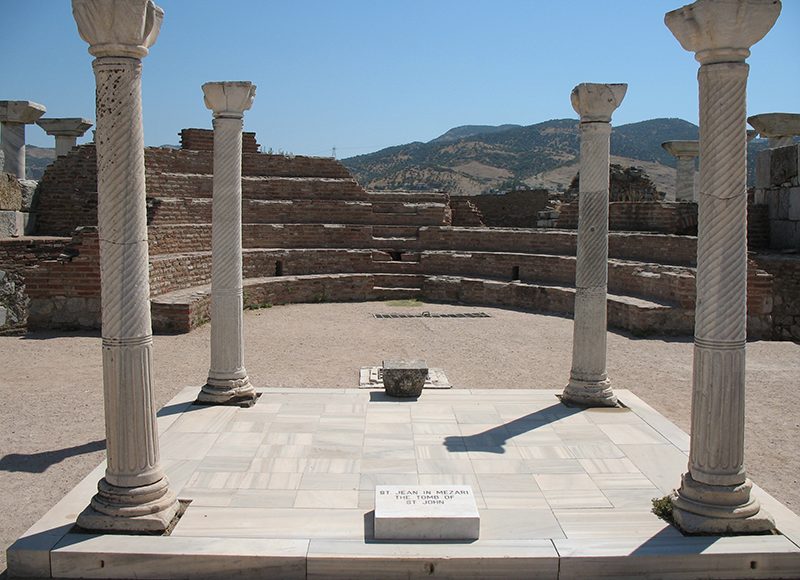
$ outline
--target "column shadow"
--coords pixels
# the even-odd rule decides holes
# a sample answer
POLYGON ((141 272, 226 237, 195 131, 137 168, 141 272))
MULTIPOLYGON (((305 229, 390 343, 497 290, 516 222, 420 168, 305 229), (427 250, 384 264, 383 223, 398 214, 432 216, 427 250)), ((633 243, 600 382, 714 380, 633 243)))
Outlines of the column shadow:
POLYGON ((12 453, 0 458, 0 471, 14 472, 43 473, 51 466, 71 457, 102 450, 106 448, 106 441, 102 439, 67 448, 30 454, 22 454, 12 453))
POLYGON ((560 403, 556 403, 548 407, 510 421, 477 434, 468 436, 449 436, 444 439, 444 444, 450 452, 460 452, 477 451, 501 454, 505 453, 505 446, 509 439, 533 431, 537 428, 547 425, 560 419, 580 413, 583 409, 575 407, 568 407, 560 403))

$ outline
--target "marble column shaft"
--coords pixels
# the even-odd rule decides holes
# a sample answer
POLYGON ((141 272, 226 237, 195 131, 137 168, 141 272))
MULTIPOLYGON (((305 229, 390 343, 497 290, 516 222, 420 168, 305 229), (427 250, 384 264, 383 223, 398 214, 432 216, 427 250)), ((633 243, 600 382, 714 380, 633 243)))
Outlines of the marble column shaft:
MULTIPOLYGON (((152 337, 149 298, 149 273, 145 189, 144 147, 141 100, 141 57, 148 53, 145 47, 139 46, 140 51, 124 51, 108 42, 96 47, 92 39, 116 33, 97 26, 110 11, 117 10, 115 19, 104 20, 117 23, 137 16, 143 20, 145 11, 160 24, 160 14, 152 2, 121 0, 106 2, 73 0, 73 10, 82 36, 93 46, 89 50, 96 56, 93 65, 96 81, 96 135, 102 314, 102 352, 107 452, 107 469, 89 508, 77 520, 84 528, 144 531, 163 530, 177 512, 178 504, 160 465, 155 406, 152 381, 152 337)), ((149 45, 156 40, 153 36, 139 43, 149 45)))
POLYGON ((2 170, 15 176, 19 179, 26 179, 26 162, 25 158, 26 152, 25 125, 33 123, 46 112, 46 108, 40 104, 29 101, 0 101, 0 140, 2 144, 3 160, 2 170))
POLYGON ((26 154, 26 132, 24 123, 3 122, 0 131, 2 131, 2 149, 4 156, 4 164, 3 171, 16 176, 20 179, 26 179, 26 162, 25 158, 26 154))
POLYGON ((573 94, 573 106, 581 115, 579 206, 572 363, 569 383, 563 393, 564 400, 592 406, 614 406, 616 401, 606 369, 607 339, 608 214, 611 113, 620 103, 625 93, 625 85, 616 85, 614 91, 610 87, 615 85, 596 85, 586 84, 577 86, 573 94), (602 114, 598 114, 597 103, 602 103, 602 114))
POLYGON ((212 285, 211 308, 211 363, 207 381, 198 398, 201 402, 212 403, 249 404, 255 400, 255 391, 250 382, 244 364, 242 264, 242 138, 244 109, 249 108, 256 88, 249 83, 207 83, 203 88, 206 95, 206 103, 214 112, 214 165, 212 211, 212 285))
POLYGON ((676 186, 675 197, 676 201, 694 201, 695 195, 695 156, 684 156, 682 155, 677 157, 676 178, 676 186))
POLYGON ((717 533, 765 530, 772 526, 771 520, 750 495, 751 485, 744 470, 744 414, 747 262, 746 207, 746 87, 749 68, 745 61, 750 47, 770 29, 780 9, 780 3, 761 0, 735 0, 726 4, 700 0, 691 5, 667 14, 666 23, 684 47, 695 52, 701 65, 698 73, 701 165, 698 204, 697 300, 696 304, 690 453, 688 471, 683 477, 681 487, 673 499, 675 521, 684 530, 695 533, 717 533))

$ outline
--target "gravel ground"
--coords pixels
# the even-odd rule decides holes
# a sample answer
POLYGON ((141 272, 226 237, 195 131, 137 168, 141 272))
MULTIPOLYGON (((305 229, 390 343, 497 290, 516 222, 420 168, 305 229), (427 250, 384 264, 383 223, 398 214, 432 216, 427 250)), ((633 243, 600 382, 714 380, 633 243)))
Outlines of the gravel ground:
MULTIPOLYGON (((442 368, 455 388, 563 388, 568 378, 571 357, 572 321, 565 318, 506 310, 445 305, 407 305, 376 303, 289 305, 245 313, 246 366, 253 383, 259 387, 356 387, 359 367, 379 365, 384 358, 425 358, 431 366, 442 368), (487 311, 491 319, 375 319, 371 314, 389 312, 416 313, 487 311)), ((35 333, 22 337, 0 337, 0 391, 3 403, 0 409, 0 515, 0 572, 5 568, 5 549, 104 458, 104 436, 100 339, 98 335, 35 333)), ((752 479, 796 512, 800 512, 800 458, 795 449, 800 438, 800 402, 796 394, 800 375, 800 344, 762 341, 748 344, 746 451, 746 465, 752 479)), ((608 343, 608 370, 615 387, 631 390, 684 430, 689 431, 692 349, 690 339, 641 339, 610 332, 608 343)), ((154 377, 157 405, 162 406, 184 386, 203 384, 208 368, 210 327, 206 325, 187 335, 155 336, 154 377)))

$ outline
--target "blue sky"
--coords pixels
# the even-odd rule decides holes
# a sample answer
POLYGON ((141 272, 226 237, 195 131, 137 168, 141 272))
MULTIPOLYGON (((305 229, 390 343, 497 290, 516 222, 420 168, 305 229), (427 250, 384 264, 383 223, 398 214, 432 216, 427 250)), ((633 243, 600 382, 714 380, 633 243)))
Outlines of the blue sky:
MULTIPOLYGON (((628 82, 628 94, 613 118, 616 125, 660 117, 679 117, 697 123, 696 62, 691 54, 683 50, 662 22, 664 13, 683 4, 678 0, 312 0, 160 0, 166 14, 159 39, 144 62, 143 100, 146 144, 178 144, 178 131, 185 127, 210 127, 211 114, 203 105, 200 86, 206 81, 249 80, 258 86, 254 107, 245 114, 245 125, 265 148, 309 155, 329 155, 335 145, 338 157, 347 157, 406 142, 430 140, 454 126, 469 124, 531 124, 554 118, 576 117, 568 101, 571 88, 581 82, 628 82)), ((94 116, 94 81, 86 43, 79 39, 68 0, 2 0, 5 27, 0 39, 0 52, 3 56, 0 99, 25 99, 45 104, 49 117, 94 116)), ((779 111, 800 112, 800 34, 800 0, 785 0, 781 17, 766 38, 752 48, 747 114, 779 111)), ((28 127, 28 143, 52 147, 52 139, 37 127, 28 127)))

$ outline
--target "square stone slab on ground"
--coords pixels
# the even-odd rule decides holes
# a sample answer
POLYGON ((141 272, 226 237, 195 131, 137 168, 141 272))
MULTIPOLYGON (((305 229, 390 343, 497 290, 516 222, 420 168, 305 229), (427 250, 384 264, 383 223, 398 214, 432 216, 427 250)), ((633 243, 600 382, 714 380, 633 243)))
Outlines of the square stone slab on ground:
MULTIPOLYGON (((359 373, 359 388, 366 389, 384 389, 383 378, 383 370, 382 366, 373 366, 371 367, 361 367, 359 373)), ((443 370, 439 368, 429 368, 428 373, 423 389, 451 389, 452 385, 449 382, 443 370)))
POLYGON ((376 486, 375 495, 374 535, 376 540, 478 540, 480 531, 480 518, 472 489, 469 485, 434 485, 424 486, 376 486))

